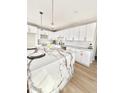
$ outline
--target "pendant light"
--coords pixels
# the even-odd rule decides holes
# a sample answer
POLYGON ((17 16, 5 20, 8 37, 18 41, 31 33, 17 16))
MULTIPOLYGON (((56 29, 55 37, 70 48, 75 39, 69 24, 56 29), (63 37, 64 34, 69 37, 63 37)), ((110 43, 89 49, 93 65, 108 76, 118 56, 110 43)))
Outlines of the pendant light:
POLYGON ((38 45, 41 45, 41 37, 40 31, 42 31, 43 29, 42 22, 42 18, 43 12, 39 11, 41 12, 39 12, 41 16, 41 26, 39 30, 41 30, 39 31, 38 32, 38 37, 39 37, 38 41, 38 45))
POLYGON ((52 0, 52 14, 51 18, 52 16, 51 28, 53 31, 55 27, 54 26, 54 0, 52 0))
POLYGON ((41 19, 41 32, 43 29, 42 22, 42 18, 43 12, 40 11, 41 19))

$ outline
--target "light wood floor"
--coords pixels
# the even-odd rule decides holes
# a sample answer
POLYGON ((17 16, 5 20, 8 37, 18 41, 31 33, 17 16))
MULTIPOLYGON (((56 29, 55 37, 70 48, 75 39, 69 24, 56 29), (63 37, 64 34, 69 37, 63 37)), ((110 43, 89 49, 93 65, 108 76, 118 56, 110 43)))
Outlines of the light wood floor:
POLYGON ((75 72, 73 77, 70 81, 61 92, 62 93, 97 93, 97 63, 94 61, 89 68, 84 66, 77 63, 75 65, 75 72))

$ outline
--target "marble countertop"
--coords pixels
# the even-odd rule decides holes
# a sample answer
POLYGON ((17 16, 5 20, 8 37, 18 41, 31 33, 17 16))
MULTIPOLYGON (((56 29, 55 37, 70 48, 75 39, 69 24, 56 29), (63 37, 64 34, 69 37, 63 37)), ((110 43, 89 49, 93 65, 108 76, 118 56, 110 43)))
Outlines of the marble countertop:
MULTIPOLYGON (((33 72, 34 70, 42 67, 57 61, 62 60, 65 58, 61 55, 55 50, 52 51, 47 53, 46 54, 44 57, 33 60, 32 64, 31 62, 31 67, 30 67, 33 72)), ((65 53, 69 51, 64 51, 66 52, 63 52, 66 57, 71 56, 67 53, 65 53)), ((70 51, 73 55, 74 53, 70 51)), ((28 61, 30 61, 29 59, 28 61)))

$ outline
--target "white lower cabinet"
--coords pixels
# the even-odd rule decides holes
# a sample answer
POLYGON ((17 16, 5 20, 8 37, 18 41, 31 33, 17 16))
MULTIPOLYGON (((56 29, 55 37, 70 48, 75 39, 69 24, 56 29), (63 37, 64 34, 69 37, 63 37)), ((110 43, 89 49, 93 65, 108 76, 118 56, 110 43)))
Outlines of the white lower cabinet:
POLYGON ((75 58, 76 62, 77 62, 88 67, 89 67, 93 60, 93 50, 87 49, 81 49, 68 47, 67 49, 68 49, 75 52, 75 58))

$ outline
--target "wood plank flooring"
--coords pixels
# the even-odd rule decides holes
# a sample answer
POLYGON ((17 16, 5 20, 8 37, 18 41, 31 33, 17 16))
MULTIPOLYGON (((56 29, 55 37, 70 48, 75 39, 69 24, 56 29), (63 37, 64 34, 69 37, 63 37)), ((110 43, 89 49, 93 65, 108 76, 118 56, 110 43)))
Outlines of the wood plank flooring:
POLYGON ((73 77, 70 81, 61 92, 62 93, 97 93, 97 63, 94 61, 89 68, 84 66, 77 63, 75 65, 75 72, 73 77))

